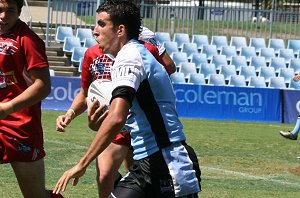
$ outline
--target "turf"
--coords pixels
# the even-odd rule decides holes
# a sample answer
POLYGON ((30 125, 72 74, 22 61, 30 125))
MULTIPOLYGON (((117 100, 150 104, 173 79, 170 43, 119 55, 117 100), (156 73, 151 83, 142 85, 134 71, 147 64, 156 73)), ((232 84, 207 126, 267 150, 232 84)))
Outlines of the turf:
MULTIPOLYGON (((257 123, 230 121, 222 121, 191 119, 181 119, 183 123, 188 143, 193 146, 199 158, 202 172, 202 191, 198 196, 206 198, 221 198, 246 197, 265 198, 270 197, 289 198, 300 197, 300 160, 296 158, 300 153, 299 142, 284 139, 279 135, 278 131, 292 129, 293 125, 289 125, 276 123, 257 123)), ((87 119, 85 115, 80 116, 72 122, 65 133, 60 133, 55 131, 55 123, 56 117, 62 112, 48 111, 43 111, 43 120, 45 135, 45 146, 47 153, 45 160, 47 186, 49 189, 53 188, 56 182, 66 169, 70 168, 76 163, 86 150, 90 143, 95 133, 88 129, 86 123, 87 119)), ((70 183, 67 189, 63 194, 66 198, 92 198, 97 197, 97 188, 95 179, 96 175, 94 162, 88 169, 86 173, 80 180, 77 186, 73 187, 70 183)), ((0 198, 22 197, 13 173, 9 165, 0 165, 0 198)))

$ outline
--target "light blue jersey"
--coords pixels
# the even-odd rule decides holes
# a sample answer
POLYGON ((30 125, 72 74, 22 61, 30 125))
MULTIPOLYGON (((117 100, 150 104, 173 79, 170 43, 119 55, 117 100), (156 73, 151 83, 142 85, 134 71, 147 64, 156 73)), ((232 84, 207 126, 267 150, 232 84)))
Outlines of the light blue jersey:
POLYGON ((132 107, 125 126, 130 129, 132 140, 131 144, 134 150, 134 159, 137 160, 144 158, 156 152, 161 148, 168 146, 173 142, 180 142, 185 140, 185 136, 182 130, 182 125, 178 118, 178 117, 175 107, 175 96, 170 79, 165 69, 144 46, 137 41, 131 40, 123 47, 116 57, 112 70, 113 89, 119 86, 130 86, 136 90, 136 96, 132 103, 132 107))

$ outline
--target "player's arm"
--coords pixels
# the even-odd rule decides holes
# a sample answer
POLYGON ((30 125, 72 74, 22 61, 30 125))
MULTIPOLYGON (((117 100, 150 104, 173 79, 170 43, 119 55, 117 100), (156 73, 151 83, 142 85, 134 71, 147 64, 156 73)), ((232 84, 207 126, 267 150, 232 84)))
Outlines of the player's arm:
POLYGON ((160 56, 165 65, 165 67, 169 75, 170 75, 175 72, 176 72, 176 67, 174 62, 166 51, 166 49, 160 56))
POLYGON ((33 83, 23 92, 19 95, 10 101, 5 103, 0 103, 0 119, 4 118, 11 113, 18 111, 27 107, 29 107, 39 102, 45 98, 47 97, 51 90, 51 82, 49 72, 49 68, 47 67, 43 67, 45 68, 38 68, 32 69, 28 72, 33 83))

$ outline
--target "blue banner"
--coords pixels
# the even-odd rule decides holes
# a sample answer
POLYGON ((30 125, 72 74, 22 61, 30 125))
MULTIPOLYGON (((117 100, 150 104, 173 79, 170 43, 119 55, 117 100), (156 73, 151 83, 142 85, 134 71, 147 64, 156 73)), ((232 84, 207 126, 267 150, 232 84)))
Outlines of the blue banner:
POLYGON ((300 111, 300 91, 296 90, 284 90, 283 93, 283 122, 286 123, 295 123, 300 111))
POLYGON ((255 121, 270 122, 281 122, 281 102, 280 91, 279 89, 249 88, 221 86, 202 86, 186 84, 175 84, 174 88, 176 95, 176 99, 177 109, 180 117, 225 120, 255 121))

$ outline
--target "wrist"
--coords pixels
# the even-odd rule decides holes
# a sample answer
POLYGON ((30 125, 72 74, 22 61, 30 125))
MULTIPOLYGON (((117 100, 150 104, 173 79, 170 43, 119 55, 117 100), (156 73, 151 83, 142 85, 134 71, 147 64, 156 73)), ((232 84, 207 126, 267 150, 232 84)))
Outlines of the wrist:
POLYGON ((66 112, 67 115, 71 117, 71 119, 74 119, 76 117, 76 113, 75 113, 74 109, 71 108, 67 110, 69 111, 66 112))
POLYGON ((8 115, 14 112, 14 110, 13 105, 11 101, 8 102, 2 103, 1 102, 1 107, 6 115, 8 115))

